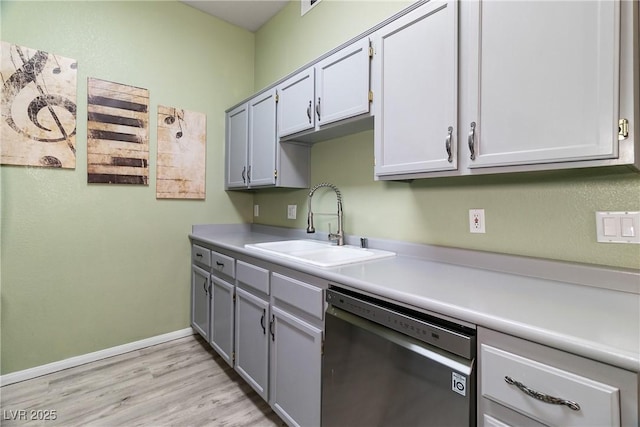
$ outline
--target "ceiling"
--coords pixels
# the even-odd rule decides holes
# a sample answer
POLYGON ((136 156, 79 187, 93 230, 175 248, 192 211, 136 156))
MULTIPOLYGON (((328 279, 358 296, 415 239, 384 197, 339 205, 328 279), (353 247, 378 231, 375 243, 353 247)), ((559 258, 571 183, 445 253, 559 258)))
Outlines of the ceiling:
POLYGON ((181 2, 228 22, 246 29, 252 32, 256 31, 266 22, 283 8, 290 0, 180 0, 181 2))

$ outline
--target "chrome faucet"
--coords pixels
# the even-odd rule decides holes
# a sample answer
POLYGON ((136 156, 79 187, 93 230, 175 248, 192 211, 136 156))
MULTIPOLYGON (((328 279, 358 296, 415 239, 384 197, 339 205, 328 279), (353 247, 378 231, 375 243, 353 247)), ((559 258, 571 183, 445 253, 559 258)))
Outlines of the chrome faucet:
POLYGON ((312 198, 316 190, 323 187, 333 189, 337 197, 337 206, 338 228, 337 233, 329 233, 328 238, 330 240, 335 240, 338 246, 344 246, 343 220, 342 197, 340 190, 335 185, 328 183, 321 183, 314 186, 310 191, 308 195, 308 204, 307 233, 315 233, 315 229, 313 223, 313 215, 311 201, 312 203, 312 198))

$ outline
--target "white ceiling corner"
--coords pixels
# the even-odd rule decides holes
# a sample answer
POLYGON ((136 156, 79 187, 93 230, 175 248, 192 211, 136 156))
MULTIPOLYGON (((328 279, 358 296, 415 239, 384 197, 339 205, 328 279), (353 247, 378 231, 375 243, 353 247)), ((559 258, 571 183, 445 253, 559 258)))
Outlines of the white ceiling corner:
POLYGON ((290 0, 179 0, 183 3, 228 22, 254 32, 281 10, 290 0))

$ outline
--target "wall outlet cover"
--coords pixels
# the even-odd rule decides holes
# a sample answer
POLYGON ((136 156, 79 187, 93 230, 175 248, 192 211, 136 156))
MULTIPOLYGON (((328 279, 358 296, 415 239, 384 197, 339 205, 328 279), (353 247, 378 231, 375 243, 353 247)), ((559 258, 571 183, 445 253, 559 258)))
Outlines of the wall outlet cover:
POLYGON ((484 209, 469 209, 469 225, 471 233, 486 233, 485 226, 485 218, 484 209))
POLYGON ((290 219, 296 219, 297 215, 297 205, 288 205, 287 214, 287 218, 290 219))

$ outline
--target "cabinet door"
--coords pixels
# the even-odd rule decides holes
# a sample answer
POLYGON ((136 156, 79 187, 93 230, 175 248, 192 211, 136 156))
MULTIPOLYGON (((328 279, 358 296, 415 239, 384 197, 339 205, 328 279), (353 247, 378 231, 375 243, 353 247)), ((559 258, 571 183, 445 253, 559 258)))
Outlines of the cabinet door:
MULTIPOLYGON (((542 1, 522 2, 481 1, 469 4, 471 29, 467 49, 463 52, 475 66, 465 70, 469 91, 470 120, 476 124, 474 133, 470 122, 463 126, 470 131, 468 143, 475 150, 469 167, 530 164, 617 157, 618 146, 617 133, 618 119, 620 16, 619 1, 596 1, 546 2, 542 1)), ((466 156, 472 153, 465 147, 466 156)))
POLYGON ((374 144, 375 148, 375 175, 380 176, 457 169, 455 141, 457 122, 457 54, 458 50, 457 27, 458 19, 456 2, 431 1, 423 6, 382 28, 376 34, 374 66, 378 72, 374 88, 375 106, 374 144))
POLYGON ((194 330, 200 334, 205 339, 209 342, 209 325, 210 303, 210 284, 208 272, 194 265, 192 268, 191 305, 191 324, 194 330))
POLYGON ((313 66, 303 71, 288 79, 277 87, 277 92, 279 97, 278 106, 278 135, 282 137, 306 130, 315 128, 314 97, 315 74, 313 66))
POLYGON ((249 103, 249 164, 247 174, 248 185, 251 187, 275 184, 276 154, 277 141, 276 128, 276 102, 275 89, 272 89, 253 99, 249 103))
POLYGON ((234 303, 233 299, 234 291, 234 286, 219 278, 211 275, 211 293, 212 297, 211 310, 211 325, 210 329, 211 340, 210 342, 212 346, 229 365, 233 366, 234 322, 234 303))
POLYGON ((248 104, 244 104, 227 113, 226 118, 226 154, 227 158, 226 173, 226 188, 232 188, 247 187, 247 179, 248 140, 248 104))
POLYGON ((345 48, 323 60, 316 65, 316 85, 315 112, 318 125, 322 126, 333 122, 369 112, 369 75, 370 68, 369 39, 365 38, 345 48))
POLYGON ((261 397, 267 400, 268 384, 269 308, 269 303, 239 288, 236 291, 235 347, 236 355, 235 369, 254 389, 261 397))
POLYGON ((271 348, 271 388, 270 403, 275 411, 290 425, 297 426, 319 426, 321 410, 321 358, 322 334, 321 330, 276 307, 272 307, 274 338, 271 348))

